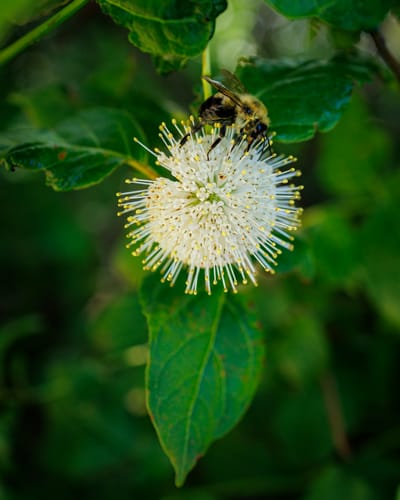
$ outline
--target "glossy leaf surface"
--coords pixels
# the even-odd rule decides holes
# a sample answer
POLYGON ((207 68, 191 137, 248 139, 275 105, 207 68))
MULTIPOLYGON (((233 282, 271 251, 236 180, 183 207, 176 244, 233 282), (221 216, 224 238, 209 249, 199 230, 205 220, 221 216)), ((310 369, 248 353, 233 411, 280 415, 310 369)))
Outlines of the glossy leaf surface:
POLYGON ((140 128, 128 113, 118 110, 103 108, 98 108, 82 112, 75 116, 60 123, 54 130, 40 131, 21 129, 17 130, 12 136, 5 134, 0 137, 0 159, 7 168, 12 170, 18 168, 46 172, 46 183, 58 191, 86 188, 101 181, 117 167, 128 162, 136 155, 141 154, 140 149, 133 143, 133 137, 142 135, 140 128))
POLYGON ((189 58, 197 55, 203 51, 214 32, 216 17, 226 9, 226 0, 197 0, 193 2, 178 2, 171 0, 161 2, 154 0, 145 2, 138 0, 97 0, 103 11, 111 16, 115 22, 129 29, 129 40, 142 51, 154 55, 160 70, 165 71, 179 68, 189 58))
POLYGON ((324 132, 329 131, 336 125, 350 100, 353 88, 356 82, 363 82, 369 79, 373 70, 367 61, 337 57, 327 61, 312 60, 299 63, 295 61, 274 61, 255 58, 241 61, 237 69, 237 73, 240 79, 249 91, 261 99, 267 107, 271 121, 271 130, 276 132, 276 141, 291 142, 308 140, 314 136, 317 130, 324 132))
POLYGON ((316 17, 338 28, 351 31, 372 29, 377 27, 384 17, 390 8, 394 4, 393 0, 383 0, 379 1, 375 0, 337 0, 332 2, 331 0, 304 0, 300 1, 282 0, 265 0, 269 5, 287 17, 293 18, 316 17))
POLYGON ((148 407, 161 442, 175 469, 177 485, 181 485, 188 473, 214 440, 227 433, 238 422, 251 400, 258 383, 263 355, 263 349, 260 333, 249 318, 247 310, 236 300, 221 293, 211 295, 183 296, 177 285, 170 293, 164 284, 160 284, 157 276, 149 276, 142 289, 142 300, 150 331, 150 354, 147 372, 148 407))

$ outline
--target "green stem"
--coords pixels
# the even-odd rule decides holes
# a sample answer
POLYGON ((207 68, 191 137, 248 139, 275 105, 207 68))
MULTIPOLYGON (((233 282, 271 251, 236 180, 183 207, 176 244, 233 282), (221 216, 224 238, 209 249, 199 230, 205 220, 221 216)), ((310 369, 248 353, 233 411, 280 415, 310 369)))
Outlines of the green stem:
POLYGON ((321 376, 320 383, 327 413, 328 420, 330 425, 332 440, 338 454, 343 460, 347 461, 351 459, 352 453, 346 432, 342 408, 339 394, 335 379, 332 373, 329 371, 321 376))
POLYGON ((26 48, 34 43, 61 24, 86 4, 90 0, 74 0, 64 8, 59 11, 53 16, 26 34, 4 49, 0 51, 0 65, 4 64, 16 56, 26 48))
MULTIPOLYGON (((206 48, 204 50, 202 54, 202 73, 201 71, 202 76, 210 76, 211 71, 210 56, 209 43, 206 48)), ((202 79, 203 93, 204 100, 211 96, 212 92, 211 90, 211 86, 206 80, 202 79)))
POLYGON ((148 178, 153 180, 161 176, 159 174, 149 166, 141 163, 133 159, 131 159, 126 163, 130 166, 147 177, 148 178))

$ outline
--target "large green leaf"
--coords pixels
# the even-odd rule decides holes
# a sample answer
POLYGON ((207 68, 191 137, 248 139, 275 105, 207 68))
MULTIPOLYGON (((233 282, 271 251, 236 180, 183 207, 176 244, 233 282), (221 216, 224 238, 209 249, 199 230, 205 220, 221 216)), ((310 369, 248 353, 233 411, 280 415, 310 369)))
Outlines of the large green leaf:
POLYGON ((179 68, 190 57, 196 56, 204 49, 214 33, 216 17, 226 9, 226 0, 197 0, 189 2, 178 2, 174 0, 150 0, 146 2, 139 0, 97 0, 103 11, 111 16, 115 22, 129 29, 129 40, 141 50, 155 56, 159 69, 166 71, 179 68))
POLYGON ((263 348, 260 333, 254 326, 245 308, 237 301, 221 292, 212 295, 184 296, 178 287, 170 291, 160 284, 157 276, 151 276, 145 281, 142 291, 142 300, 150 331, 150 354, 147 372, 148 407, 162 446, 175 468, 177 486, 182 485, 187 474, 213 441, 228 432, 237 422, 249 404, 257 386, 263 358, 263 348))
POLYGON ((59 191, 85 188, 99 182, 117 167, 129 161, 141 151, 133 141, 134 136, 142 137, 142 131, 128 112, 106 108, 98 108, 84 111, 69 119, 62 122, 53 130, 39 131, 28 129, 21 129, 14 131, 12 135, 0 135, 0 161, 9 169, 22 168, 30 170, 45 172, 47 184, 59 191))
POLYGON ((277 133, 276 139, 285 142, 303 141, 312 138, 318 129, 323 132, 331 130, 339 120, 350 99, 355 83, 367 81, 373 72, 373 67, 369 61, 355 58, 336 57, 328 61, 312 60, 303 62, 293 61, 274 61, 255 58, 240 61, 237 71, 239 77, 250 92, 259 97, 268 108, 271 121, 271 129, 277 133))
POLYGON ((372 29, 377 27, 391 7, 395 2, 391 0, 303 0, 299 1, 287 0, 265 0, 270 6, 286 16, 292 18, 316 17, 338 28, 351 31, 364 30, 372 29))

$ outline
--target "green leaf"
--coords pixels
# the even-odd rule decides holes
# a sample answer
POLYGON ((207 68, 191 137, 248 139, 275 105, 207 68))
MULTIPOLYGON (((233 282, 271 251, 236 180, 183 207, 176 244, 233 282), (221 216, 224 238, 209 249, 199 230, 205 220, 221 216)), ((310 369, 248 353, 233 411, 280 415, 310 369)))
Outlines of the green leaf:
POLYGON ((97 108, 80 112, 75 116, 60 123, 54 130, 38 131, 30 129, 18 129, 12 136, 0 135, 0 161, 9 169, 22 168, 35 171, 44 171, 46 176, 46 184, 58 191, 65 191, 84 188, 100 182, 117 167, 129 161, 142 152, 133 141, 134 136, 142 137, 142 131, 128 112, 106 108, 97 108))
POLYGON ((298 18, 316 16, 326 7, 336 2, 329 0, 305 0, 294 2, 290 0, 265 0, 267 4, 274 8, 284 15, 291 18, 298 18))
POLYGON ((400 259, 399 255, 400 241, 400 228, 398 220, 398 205, 397 200, 378 208, 370 216, 365 224, 361 235, 360 248, 364 271, 365 281, 369 295, 374 303, 384 316, 397 325, 400 325, 400 259))
POLYGON ((357 0, 305 0, 297 1, 287 0, 265 0, 265 2, 282 14, 290 18, 297 18, 316 17, 332 25, 341 29, 352 31, 373 29, 377 27, 395 2, 392 0, 365 0, 361 1, 357 0))
POLYGON ((293 142, 311 139, 317 131, 325 132, 330 130, 337 124, 350 100, 355 82, 365 82, 370 78, 374 68, 370 62, 359 58, 335 57, 328 61, 314 60, 301 62, 295 61, 275 61, 252 58, 240 61, 237 69, 237 73, 240 79, 250 92, 258 97, 264 102, 268 109, 271 122, 271 130, 276 132, 276 140, 284 142, 293 142))
POLYGON ((150 0, 146 2, 139 0, 97 0, 103 11, 111 16, 115 22, 124 26, 129 30, 129 40, 142 51, 153 55, 160 70, 165 72, 174 69, 179 69, 189 57, 194 57, 202 52, 214 33, 216 17, 226 9, 226 0, 197 0, 189 2, 176 2, 176 0, 165 0, 161 3, 157 0, 150 0))
POLYGON ((238 300, 218 292, 211 296, 200 294, 196 296, 184 296, 177 288, 170 291, 158 281, 157 277, 151 276, 143 283, 142 300, 150 331, 150 354, 147 372, 148 407, 162 446, 175 468, 177 486, 182 485, 188 473, 214 440, 227 433, 238 421, 251 401, 257 386, 263 358, 261 335, 248 317, 248 313, 238 300))

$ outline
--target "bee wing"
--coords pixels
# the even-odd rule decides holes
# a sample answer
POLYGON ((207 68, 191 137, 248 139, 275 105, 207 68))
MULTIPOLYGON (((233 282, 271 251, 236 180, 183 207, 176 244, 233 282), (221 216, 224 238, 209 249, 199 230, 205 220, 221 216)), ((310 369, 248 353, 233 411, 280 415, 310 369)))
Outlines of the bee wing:
POLYGON ((238 94, 235 93, 230 90, 221 83, 215 80, 214 80, 207 76, 203 76, 203 80, 204 79, 220 92, 226 96, 230 99, 236 104, 242 108, 243 104, 238 94))
POLYGON ((224 84, 233 91, 240 94, 248 94, 248 92, 245 88, 241 81, 232 73, 229 70, 225 69, 221 69, 220 72, 223 77, 224 84))

